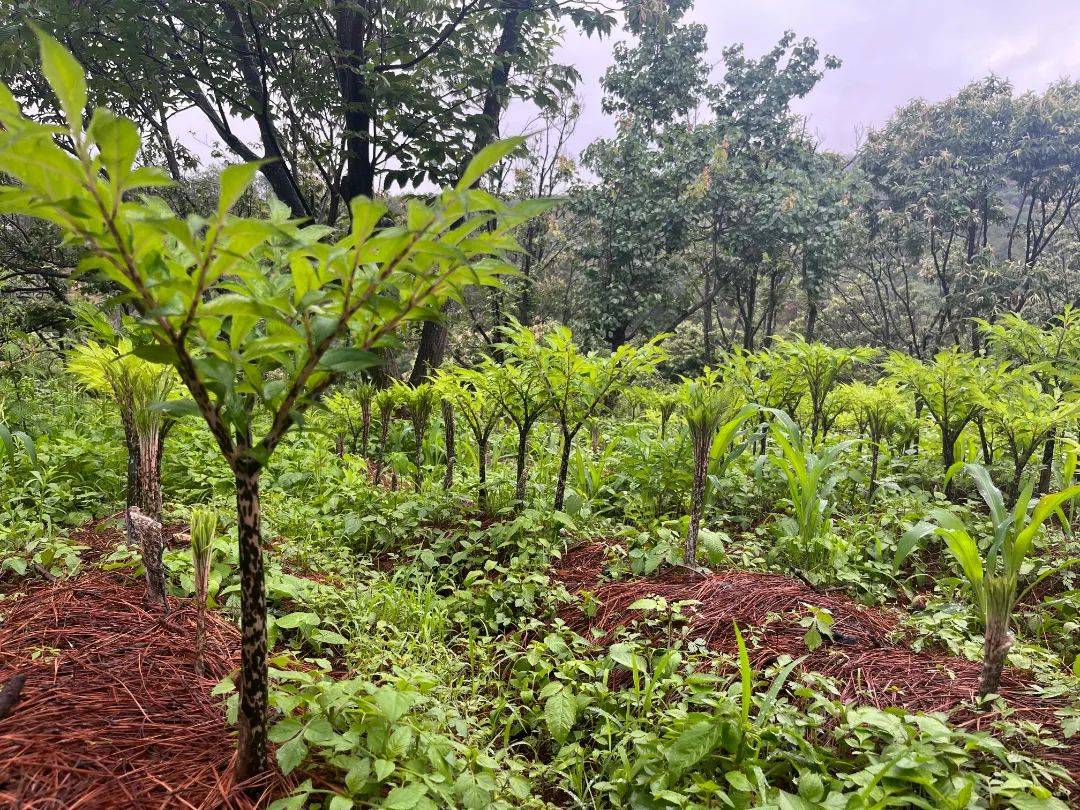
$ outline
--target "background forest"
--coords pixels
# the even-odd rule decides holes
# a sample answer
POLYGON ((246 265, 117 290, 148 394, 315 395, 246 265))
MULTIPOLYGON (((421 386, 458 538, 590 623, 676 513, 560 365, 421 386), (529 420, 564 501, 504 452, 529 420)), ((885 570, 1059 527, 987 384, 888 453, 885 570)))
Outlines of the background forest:
MULTIPOLYGON (((381 193, 393 201, 455 178, 470 156, 497 137, 508 105, 528 102, 538 110, 524 145, 483 182, 507 197, 558 197, 566 202, 527 227, 516 280, 449 309, 444 323, 421 326, 387 367, 392 375, 419 382, 449 353, 467 363, 509 320, 568 324, 586 346, 612 349, 670 331, 671 371, 697 370, 732 348, 766 348, 774 336, 793 332, 839 344, 901 349, 923 359, 949 344, 980 348, 971 319, 1015 311, 1038 323, 1077 299, 1080 182, 1080 85, 1066 78, 1037 93, 1016 94, 1005 77, 977 78, 952 97, 936 103, 912 100, 847 156, 821 150, 790 106, 843 66, 808 39, 787 33, 770 52, 754 58, 737 45, 709 55, 703 26, 683 22, 689 0, 631 2, 623 16, 597 2, 449 2, 254 6, 225 4, 221 15, 198 4, 122 2, 34 4, 33 17, 67 43, 90 71, 92 99, 134 118, 145 135, 142 160, 167 166, 178 186, 168 194, 180 208, 200 212, 213 203, 214 184, 182 129, 193 107, 210 123, 214 161, 263 160, 263 184, 247 205, 272 192, 298 216, 341 227, 348 222, 347 200, 357 193, 381 193), (621 23, 631 37, 615 47, 614 63, 603 78, 603 111, 617 122, 614 137, 596 140, 577 156, 566 146, 580 113, 575 68, 553 61, 560 30, 570 25, 602 37, 621 23)), ((71 323, 71 303, 81 295, 108 292, 71 279, 76 257, 49 228, 7 214, 0 238, 4 331, 36 334, 43 346, 57 347, 71 323)), ((27 8, 14 4, 1 61, 16 96, 30 101, 43 121, 55 118, 21 26, 27 8)))

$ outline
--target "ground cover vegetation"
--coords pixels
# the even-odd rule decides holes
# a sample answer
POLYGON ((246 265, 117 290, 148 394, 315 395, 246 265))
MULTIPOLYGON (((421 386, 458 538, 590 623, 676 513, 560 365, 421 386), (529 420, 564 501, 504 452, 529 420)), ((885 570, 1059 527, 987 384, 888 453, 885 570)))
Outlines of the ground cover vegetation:
POLYGON ((574 72, 550 63, 558 18, 604 34, 617 18, 589 3, 389 3, 384 15, 228 3, 221 21, 183 3, 126 14, 123 3, 38 21, 34 59, 8 52, 0 98, 1 250, 39 247, 1 265, 0 404, 0 799, 15 806, 392 807, 1066 808, 1080 797, 1080 545, 1077 538, 1080 318, 1072 305, 1079 96, 1070 81, 1019 99, 1002 80, 980 81, 944 103, 906 106, 849 161, 818 151, 788 107, 838 64, 792 34, 759 61, 728 48, 722 82, 710 84, 702 27, 683 22, 689 1, 627 3, 620 18, 628 35, 603 83, 618 134, 585 150, 586 181, 564 153, 574 72), (197 179, 168 122, 187 103, 202 109, 242 162, 197 179), (513 94, 536 96, 547 128, 532 139, 496 137, 502 108, 513 94), (264 155, 232 137, 230 107, 258 121, 264 155), (329 53, 340 71, 333 93, 306 74, 329 53), (374 192, 420 179, 445 190, 404 197, 374 192), (321 34, 293 35, 307 13, 321 34), (429 116, 438 136, 408 128, 429 116), (171 36, 168 57, 145 45, 171 36))

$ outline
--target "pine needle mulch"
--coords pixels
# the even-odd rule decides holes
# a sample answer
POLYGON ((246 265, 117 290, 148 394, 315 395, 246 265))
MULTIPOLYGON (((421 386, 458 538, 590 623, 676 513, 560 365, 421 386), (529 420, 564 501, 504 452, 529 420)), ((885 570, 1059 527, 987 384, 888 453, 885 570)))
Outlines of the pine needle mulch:
MULTIPOLYGON (((659 571, 648 577, 601 582, 608 555, 605 542, 592 542, 569 549, 552 571, 572 594, 587 589, 599 603, 591 618, 572 603, 559 614, 571 629, 602 644, 610 641, 616 631, 642 615, 628 606, 645 597, 661 597, 668 602, 695 601, 683 609, 693 638, 703 639, 710 649, 733 656, 738 652, 733 622, 746 637, 752 664, 761 668, 785 654, 795 658, 805 656, 801 668, 836 678, 842 701, 881 708, 902 707, 910 711, 951 713, 953 723, 974 730, 988 729, 1001 716, 998 710, 978 712, 971 707, 978 690, 981 664, 965 658, 927 651, 914 652, 903 644, 899 612, 861 605, 846 595, 824 592, 787 576, 732 570, 703 573, 677 568, 659 571), (807 629, 798 622, 811 615, 810 606, 827 609, 832 615, 834 640, 809 653, 804 640, 807 629)), ((1038 723, 1049 729, 1060 729, 1060 721, 1053 713, 1067 706, 1067 702, 1037 694, 1031 677, 1021 670, 1006 667, 999 692, 1007 705, 1011 720, 1038 723)), ((1080 738, 1074 737, 1061 747, 1039 751, 1043 757, 1059 762, 1080 782, 1080 738)))
POLYGON ((232 625, 211 612, 208 617, 205 677, 194 675, 195 610, 172 598, 168 615, 147 608, 142 583, 100 571, 89 571, 77 577, 38 586, 0 601, 0 685, 20 673, 27 681, 13 712, 0 722, 0 806, 34 810, 84 808, 251 808, 265 805, 266 797, 287 794, 290 784, 275 770, 254 784, 238 786, 230 779, 236 739, 225 720, 221 698, 210 695, 215 683, 238 666, 239 633, 232 625))

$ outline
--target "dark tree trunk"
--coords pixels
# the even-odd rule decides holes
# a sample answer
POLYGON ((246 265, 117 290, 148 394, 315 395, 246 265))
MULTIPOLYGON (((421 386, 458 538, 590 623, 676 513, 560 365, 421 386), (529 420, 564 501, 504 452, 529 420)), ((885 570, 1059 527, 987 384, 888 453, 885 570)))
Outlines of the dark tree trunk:
MULTIPOLYGON (((507 4, 499 42, 494 52, 492 70, 480 120, 471 154, 475 155, 499 137, 499 123, 506 101, 506 91, 509 81, 513 57, 520 51, 523 17, 524 12, 532 9, 533 0, 519 0, 507 4)), ((410 384, 415 386, 425 382, 444 360, 449 338, 445 321, 424 321, 416 358, 410 378, 410 384)))
POLYGON ((365 69, 365 48, 368 37, 368 27, 372 13, 369 0, 363 0, 359 3, 335 0, 334 7, 337 42, 342 54, 337 73, 339 91, 343 102, 345 133, 345 172, 340 184, 340 197, 346 205, 356 196, 373 197, 375 183, 371 136, 373 99, 371 91, 364 81, 365 69))
POLYGON ((366 459, 368 455, 371 418, 371 406, 369 402, 362 406, 362 421, 361 444, 361 455, 366 459))
POLYGON ((1056 442, 1055 434, 1051 434, 1044 443, 1041 461, 1041 468, 1037 486, 1036 494, 1043 495, 1049 493, 1052 479, 1053 464, 1056 442))
MULTIPOLYGON (((946 474, 955 462, 955 448, 954 446, 956 437, 952 437, 942 430, 942 460, 943 470, 946 474)), ((945 486, 945 495, 950 500, 954 500, 955 496, 955 482, 956 478, 954 475, 945 486)))
POLYGON ((235 473, 241 591, 241 627, 242 637, 240 697, 238 717, 239 734, 235 774, 237 781, 243 781, 265 770, 267 748, 268 700, 266 601, 261 539, 259 487, 260 467, 242 458, 237 464, 235 473))
MULTIPOLYGON (((415 387, 428 380, 432 374, 443 362, 449 342, 449 333, 444 321, 425 321, 422 327, 421 334, 413 369, 410 376, 410 384, 415 387)), ((448 314, 450 308, 448 304, 444 309, 444 316, 448 314)))
POLYGON ((478 445, 478 489, 477 502, 478 508, 481 513, 486 513, 488 508, 487 471, 488 449, 488 441, 485 437, 478 445))
MULTIPOLYGON (((240 73, 250 101, 251 110, 258 127, 263 148, 263 159, 268 161, 260 169, 274 193, 289 208, 293 216, 299 218, 309 218, 311 213, 300 192, 296 181, 284 158, 281 148, 281 140, 270 104, 269 94, 259 61, 252 49, 252 42, 238 6, 229 2, 219 4, 228 23, 240 73)), ((254 42, 258 43, 257 31, 254 42)))
POLYGON ((374 484, 380 484, 386 456, 386 448, 391 414, 387 412, 382 414, 380 425, 379 445, 376 457, 374 471, 374 484))
POLYGON ((695 465, 691 498, 691 504, 688 530, 685 543, 684 556, 684 564, 693 567, 696 563, 697 546, 704 501, 704 494, 709 452, 711 441, 711 435, 706 437, 695 437, 694 446, 695 465))
POLYGON ((446 464, 443 483, 444 489, 449 491, 453 484, 456 455, 455 428, 453 406, 449 399, 443 398, 441 405, 444 429, 444 439, 446 459, 446 464))
POLYGON ((516 472, 515 503, 518 509, 524 508, 527 478, 527 457, 529 426, 526 422, 518 428, 518 437, 516 459, 516 472))
POLYGON ((876 488, 876 480, 879 463, 880 445, 880 441, 872 441, 872 447, 871 468, 867 494, 868 501, 872 499, 876 488))
POLYGON ((557 480, 554 504, 554 509, 559 512, 563 509, 570 454, 572 449, 573 435, 564 431, 562 438, 562 443, 560 457, 560 464, 557 480))

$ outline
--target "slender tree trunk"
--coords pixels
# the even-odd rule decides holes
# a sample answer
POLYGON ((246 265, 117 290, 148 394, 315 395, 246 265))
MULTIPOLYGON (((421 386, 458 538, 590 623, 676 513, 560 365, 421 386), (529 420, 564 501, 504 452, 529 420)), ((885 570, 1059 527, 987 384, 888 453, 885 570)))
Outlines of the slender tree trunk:
POLYGON ((702 310, 703 344, 704 361, 706 365, 712 365, 714 354, 712 335, 713 319, 713 273, 711 264, 706 266, 704 277, 704 287, 703 298, 705 302, 702 310))
POLYGON ((488 508, 487 471, 488 449, 488 439, 486 437, 478 443, 478 489, 477 504, 481 513, 486 513, 488 508))
POLYGON ((872 448, 871 468, 867 494, 868 501, 872 499, 876 488, 876 480, 879 463, 880 445, 880 441, 872 441, 872 448))
MULTIPOLYGON (((512 64, 522 45, 522 25, 525 12, 532 8, 534 0, 518 0, 512 3, 506 3, 499 43, 494 50, 492 69, 479 123, 471 152, 473 157, 499 137, 499 122, 505 105, 512 64)), ((410 384, 415 386, 427 380, 444 359, 449 339, 448 331, 444 322, 424 321, 417 355, 410 378, 410 384)))
POLYGON ((565 430, 563 431, 559 470, 557 480, 554 505, 555 511, 560 511, 563 509, 570 454, 572 449, 572 444, 573 436, 565 430))
MULTIPOLYGON (((946 431, 942 430, 942 460, 943 470, 946 474, 955 462, 955 438, 949 436, 946 431)), ((955 483, 956 477, 954 476, 945 486, 945 495, 949 500, 953 500, 955 496, 955 483)))
POLYGON ((516 474, 515 503, 518 509, 524 508, 527 479, 527 458, 529 427, 528 423, 523 423, 518 430, 518 436, 516 460, 516 474))
POLYGON ((344 457, 345 447, 345 434, 339 431, 336 435, 335 442, 335 451, 338 458, 341 459, 344 457))
POLYGON ((374 480, 377 485, 381 482, 381 477, 386 456, 386 446, 388 439, 388 433, 391 413, 387 412, 382 415, 380 422, 380 427, 379 446, 375 462, 374 475, 374 480))
POLYGON ((449 399, 443 398, 441 405, 444 429, 444 439, 446 459, 446 463, 443 484, 444 489, 449 491, 453 484, 454 470, 456 455, 455 428, 453 406, 449 399))
POLYGON ((366 459, 368 455, 371 420, 371 406, 368 402, 367 404, 362 405, 362 421, 361 444, 361 455, 366 459))
POLYGON ((1053 464, 1056 442, 1055 434, 1051 433, 1044 444, 1042 454, 1040 475, 1038 481, 1036 494, 1043 495, 1049 493, 1052 479, 1053 464))
POLYGON ((235 472, 241 590, 241 628, 242 636, 240 697, 238 717, 239 734, 235 774, 237 781, 244 781, 262 772, 266 764, 268 713, 268 678, 267 665, 266 600, 261 540, 259 488, 260 467, 255 463, 242 458, 237 464, 235 472))
POLYGON ((711 436, 694 436, 694 472, 689 523, 684 552, 684 564, 693 567, 696 563, 697 545, 704 500, 704 494, 709 452, 712 440, 711 436))
POLYGON ((125 533, 129 543, 135 544, 137 540, 128 510, 135 505, 141 507, 142 500, 139 487, 140 475, 140 464, 139 453, 140 443, 134 427, 134 420, 131 414, 122 412, 121 416, 124 433, 125 446, 127 451, 126 476, 125 533))

